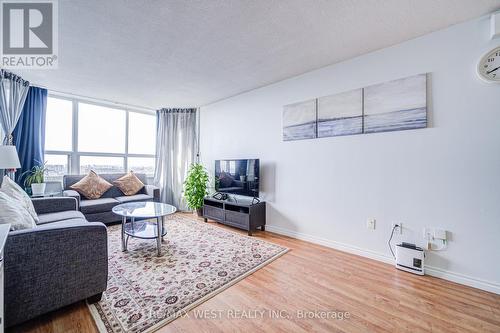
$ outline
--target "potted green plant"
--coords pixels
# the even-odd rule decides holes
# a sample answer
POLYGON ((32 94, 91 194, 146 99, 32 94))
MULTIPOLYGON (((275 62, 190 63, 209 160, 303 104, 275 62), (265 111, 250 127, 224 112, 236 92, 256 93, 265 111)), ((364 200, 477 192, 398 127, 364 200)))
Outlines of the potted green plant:
POLYGON ((197 211, 198 216, 202 216, 203 199, 208 193, 207 185, 209 180, 208 174, 203 165, 197 163, 193 163, 190 167, 188 171, 187 177, 184 183, 184 192, 183 194, 187 201, 187 205, 189 208, 197 211))
POLYGON ((42 196, 45 192, 46 184, 44 181, 44 176, 46 169, 46 162, 35 166, 30 170, 24 173, 26 176, 24 183, 26 187, 31 187, 32 195, 35 196, 42 196))

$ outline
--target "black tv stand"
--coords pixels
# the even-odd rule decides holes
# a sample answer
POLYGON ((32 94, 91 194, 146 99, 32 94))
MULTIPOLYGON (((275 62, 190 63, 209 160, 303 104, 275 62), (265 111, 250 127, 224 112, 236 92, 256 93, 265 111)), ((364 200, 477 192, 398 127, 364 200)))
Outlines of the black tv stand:
POLYGON ((258 227, 263 231, 265 230, 266 218, 266 205, 264 201, 255 202, 255 198, 246 200, 243 202, 239 202, 227 200, 219 200, 212 197, 206 197, 204 200, 203 213, 204 221, 206 222, 211 219, 221 223, 248 231, 248 235, 251 236, 253 231, 256 231, 258 227))

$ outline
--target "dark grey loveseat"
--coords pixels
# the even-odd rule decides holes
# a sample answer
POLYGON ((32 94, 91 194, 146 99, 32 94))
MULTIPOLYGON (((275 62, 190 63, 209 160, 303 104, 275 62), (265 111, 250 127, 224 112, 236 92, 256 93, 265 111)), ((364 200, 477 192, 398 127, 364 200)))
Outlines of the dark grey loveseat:
POLYGON ((107 286, 108 266, 107 229, 103 223, 91 223, 86 220, 81 212, 77 211, 77 203, 75 198, 42 198, 32 200, 40 220, 36 228, 10 232, 5 245, 4 265, 5 285, 5 326, 11 326, 78 301, 87 299, 91 302, 99 301, 107 286))
MULTIPOLYGON (((76 198, 78 202, 79 209, 85 216, 88 221, 99 221, 104 223, 108 223, 120 221, 121 217, 111 212, 112 208, 117 205, 122 203, 133 202, 159 201, 160 197, 160 191, 158 187, 151 185, 146 185, 137 195, 127 196, 118 188, 115 185, 106 192, 98 199, 90 200, 82 196, 77 192, 69 187, 82 179, 86 175, 65 175, 63 178, 63 195, 76 198)), ((125 174, 99 174, 102 178, 111 183, 125 174)), ((147 183, 146 174, 137 173, 136 176, 145 184, 147 183)))

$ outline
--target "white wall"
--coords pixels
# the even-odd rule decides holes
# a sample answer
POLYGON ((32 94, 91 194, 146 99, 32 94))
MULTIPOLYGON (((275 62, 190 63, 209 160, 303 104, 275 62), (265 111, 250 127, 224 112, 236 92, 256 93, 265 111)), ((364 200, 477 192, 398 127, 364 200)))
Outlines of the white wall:
POLYGON ((422 228, 426 226, 443 228, 451 232, 448 250, 428 255, 428 273, 466 284, 500 293, 500 85, 490 85, 480 82, 475 73, 475 67, 482 54, 500 44, 500 40, 488 40, 489 20, 485 17, 415 39, 398 45, 308 73, 201 108, 201 150, 203 162, 212 173, 215 158, 261 158, 262 196, 268 203, 267 222, 270 230, 390 262, 387 242, 393 221, 403 222, 404 232, 400 238, 423 244, 422 228), (428 129, 282 142, 281 117, 283 105, 426 72, 430 73, 430 124, 428 129), (370 216, 377 219, 377 230, 366 229, 366 221, 370 216))

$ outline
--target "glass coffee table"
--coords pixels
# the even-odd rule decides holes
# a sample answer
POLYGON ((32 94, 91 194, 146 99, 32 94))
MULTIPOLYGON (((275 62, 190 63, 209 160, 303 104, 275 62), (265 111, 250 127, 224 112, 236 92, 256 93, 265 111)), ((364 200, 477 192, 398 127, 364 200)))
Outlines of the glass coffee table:
POLYGON ((176 212, 176 208, 174 206, 162 203, 150 202, 135 202, 131 203, 126 203, 118 205, 112 208, 113 213, 122 216, 122 229, 121 233, 122 251, 126 251, 129 237, 132 237, 144 239, 157 239, 157 255, 161 257, 161 245, 163 237, 166 235, 167 231, 164 227, 164 217, 176 212), (153 220, 147 220, 135 221, 135 219, 155 219, 153 220), (131 218, 129 222, 127 222, 127 218, 131 218))

